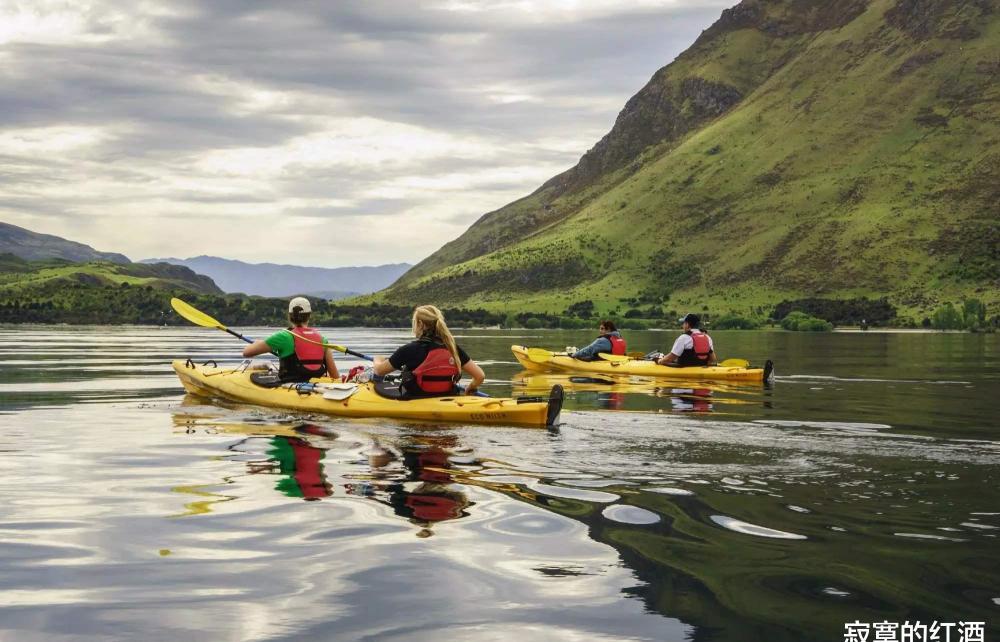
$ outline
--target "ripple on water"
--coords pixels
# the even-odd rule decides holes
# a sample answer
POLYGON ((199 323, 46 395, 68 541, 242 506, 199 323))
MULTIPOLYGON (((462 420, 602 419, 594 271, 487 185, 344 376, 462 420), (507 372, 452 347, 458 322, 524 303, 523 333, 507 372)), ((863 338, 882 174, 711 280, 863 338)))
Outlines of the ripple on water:
POLYGON ((918 539, 955 542, 965 542, 969 540, 959 538, 955 538, 931 534, 909 533, 897 532, 892 534, 899 537, 918 539))
POLYGON ((848 597, 852 594, 850 592, 834 587, 826 587, 822 589, 822 593, 834 597, 848 597))
POLYGON ((611 503, 621 498, 617 495, 612 493, 598 491, 577 489, 566 487, 555 486, 538 482, 534 483, 530 486, 531 490, 548 496, 569 499, 599 503, 611 503))
POLYGON ((489 522, 486 527, 491 532, 522 537, 551 537, 555 535, 568 535, 574 528, 573 522, 554 515, 535 512, 514 515, 489 522))
POLYGON ((744 534, 777 539, 806 540, 806 536, 778 530, 742 521, 728 516, 720 515, 713 515, 709 518, 717 524, 729 530, 744 534))
POLYGON ((692 496, 696 494, 692 491, 685 489, 673 487, 651 487, 643 489, 644 491, 675 496, 692 496))
POLYGON ((639 507, 619 504, 606 507, 602 512, 602 515, 609 520, 626 524, 634 524, 638 525, 653 524, 660 521, 660 516, 653 512, 639 507))
POLYGON ((556 483, 587 488, 599 488, 611 486, 630 486, 635 485, 635 482, 613 479, 563 479, 552 480, 556 483))

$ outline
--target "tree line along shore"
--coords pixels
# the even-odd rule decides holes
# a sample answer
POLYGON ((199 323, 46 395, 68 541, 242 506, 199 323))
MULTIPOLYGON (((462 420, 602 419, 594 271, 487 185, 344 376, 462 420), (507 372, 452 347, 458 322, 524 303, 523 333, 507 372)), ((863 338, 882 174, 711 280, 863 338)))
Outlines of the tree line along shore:
MULTIPOLYGON (((287 302, 285 298, 197 293, 127 283, 25 292, 7 291, 0 300, 0 323, 185 325, 184 321, 172 313, 168 300, 177 295, 229 325, 271 326, 284 324, 287 302)), ((919 319, 898 315, 895 307, 885 299, 860 298, 847 300, 809 298, 782 302, 754 317, 706 309, 696 310, 712 330, 750 330, 776 328, 793 331, 830 331, 839 326, 992 332, 1000 328, 1000 315, 988 317, 985 305, 975 298, 941 305, 933 313, 919 319)), ((484 309, 450 308, 444 309, 450 325, 457 328, 486 327, 541 329, 582 329, 594 327, 601 318, 612 318, 621 329, 632 330, 676 328, 678 316, 692 310, 676 310, 667 306, 623 307, 613 310, 599 310, 592 301, 583 300, 558 311, 497 312, 484 309)), ((409 327, 412 306, 380 303, 357 304, 314 299, 314 325, 329 327, 409 327)))

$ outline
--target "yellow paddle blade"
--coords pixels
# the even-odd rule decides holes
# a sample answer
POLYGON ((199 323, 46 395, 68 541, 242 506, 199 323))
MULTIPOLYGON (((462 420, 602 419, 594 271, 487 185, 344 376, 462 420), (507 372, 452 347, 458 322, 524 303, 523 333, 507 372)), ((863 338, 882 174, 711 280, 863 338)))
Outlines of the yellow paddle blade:
POLYGON ((170 302, 173 309, 182 317, 196 325, 213 328, 226 329, 221 323, 207 314, 197 309, 178 298, 174 297, 170 302))
POLYGON ((641 352, 637 351, 632 351, 628 352, 627 355, 625 355, 633 359, 640 359, 644 358, 646 353, 641 352))
POLYGON ((742 359, 728 359, 717 364, 722 367, 749 367, 749 361, 742 359))
POLYGON ((545 363, 552 359, 554 353, 548 350, 540 348, 529 348, 527 351, 529 360, 536 363, 545 363))
POLYGON ((608 353, 599 353, 598 356, 602 359, 611 362, 621 362, 631 360, 631 357, 624 355, 615 355, 608 353))

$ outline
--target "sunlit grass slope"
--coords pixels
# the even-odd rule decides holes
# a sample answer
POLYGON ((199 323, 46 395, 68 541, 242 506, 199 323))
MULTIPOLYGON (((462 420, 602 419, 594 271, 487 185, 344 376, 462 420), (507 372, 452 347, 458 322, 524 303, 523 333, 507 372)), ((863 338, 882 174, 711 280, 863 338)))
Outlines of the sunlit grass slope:
POLYGON ((182 290, 205 294, 223 294, 210 278, 195 273, 186 267, 163 264, 123 264, 108 262, 73 263, 58 259, 38 261, 26 261, 10 254, 0 254, 0 296, 4 299, 22 299, 36 301, 59 298, 61 293, 72 290, 122 285, 153 288, 159 290, 182 290))
POLYGON ((686 52, 658 73, 624 108, 613 130, 574 167, 526 197, 488 215, 374 298, 395 303, 432 302, 445 305, 560 312, 573 302, 591 298, 602 312, 622 307, 625 300, 674 308, 709 307, 714 311, 760 314, 782 298, 885 296, 905 314, 927 313, 940 303, 975 296, 994 308, 1000 304, 1000 222, 1000 8, 997 1, 881 0, 831 3, 814 0, 746 1, 731 9, 686 52))

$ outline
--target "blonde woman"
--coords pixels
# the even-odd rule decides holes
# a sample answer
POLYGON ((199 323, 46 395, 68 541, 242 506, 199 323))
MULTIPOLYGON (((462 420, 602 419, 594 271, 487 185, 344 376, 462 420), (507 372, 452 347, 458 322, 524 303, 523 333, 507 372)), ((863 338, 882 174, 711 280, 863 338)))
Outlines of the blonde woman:
POLYGON ((431 304, 416 307, 412 319, 412 329, 416 340, 399 348, 388 358, 376 357, 374 361, 374 374, 384 376, 396 370, 404 372, 401 386, 404 396, 427 396, 455 394, 457 383, 463 372, 472 377, 473 381, 466 389, 465 394, 474 394, 485 379, 484 372, 455 341, 440 310, 431 304))

